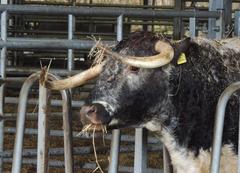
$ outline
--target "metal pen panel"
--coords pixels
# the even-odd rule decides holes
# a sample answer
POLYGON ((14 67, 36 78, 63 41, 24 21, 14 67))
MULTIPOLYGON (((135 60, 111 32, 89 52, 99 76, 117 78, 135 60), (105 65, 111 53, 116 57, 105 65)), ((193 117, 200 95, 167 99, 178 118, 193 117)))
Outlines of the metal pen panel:
POLYGON ((39 102, 38 121, 38 131, 37 150, 37 173, 48 173, 48 169, 49 169, 48 165, 49 155, 49 132, 50 134, 49 128, 48 121, 50 113, 49 111, 50 99, 50 91, 40 84, 39 87, 39 102))
POLYGON ((224 121, 226 107, 228 102, 230 98, 233 93, 240 89, 240 82, 236 82, 232 84, 224 90, 219 99, 218 102, 216 109, 216 116, 214 127, 214 128, 213 147, 211 161, 211 167, 210 169, 211 173, 219 173, 220 159, 222 142, 222 138, 224 121))
MULTIPOLYGON (((41 73, 37 72, 28 77, 24 83, 21 89, 19 99, 20 97, 18 108, 17 125, 16 130, 16 134, 14 146, 13 162, 12 167, 12 173, 21 173, 22 159, 23 139, 24 135, 25 123, 27 104, 29 91, 34 82, 38 80, 41 73)), ((72 139, 71 118, 71 109, 70 94, 68 90, 63 90, 62 92, 61 90, 62 99, 63 113, 64 145, 65 172, 68 173, 72 173, 73 171, 73 166, 72 145, 72 139)), ((49 78, 56 80, 59 78, 50 74, 49 78)))

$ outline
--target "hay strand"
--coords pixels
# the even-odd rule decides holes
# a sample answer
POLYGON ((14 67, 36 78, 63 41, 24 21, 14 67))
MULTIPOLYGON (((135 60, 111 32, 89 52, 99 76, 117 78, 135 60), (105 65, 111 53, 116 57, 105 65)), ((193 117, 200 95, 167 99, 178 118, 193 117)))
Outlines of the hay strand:
POLYGON ((95 140, 95 134, 96 126, 94 126, 93 131, 93 139, 92 137, 93 141, 92 139, 94 153, 95 159, 96 165, 97 163, 97 168, 92 172, 94 172, 99 169, 101 172, 101 173, 105 173, 104 172, 101 167, 98 161, 97 152, 96 154, 95 140))

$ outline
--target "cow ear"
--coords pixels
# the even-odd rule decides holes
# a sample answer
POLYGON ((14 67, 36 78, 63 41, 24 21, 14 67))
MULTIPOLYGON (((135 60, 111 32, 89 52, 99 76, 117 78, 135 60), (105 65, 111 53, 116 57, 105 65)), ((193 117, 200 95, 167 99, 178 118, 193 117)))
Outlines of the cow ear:
POLYGON ((174 61, 177 61, 179 57, 182 53, 186 54, 187 53, 189 48, 191 45, 192 44, 191 39, 192 38, 188 37, 183 40, 177 41, 173 43, 174 51, 174 61))

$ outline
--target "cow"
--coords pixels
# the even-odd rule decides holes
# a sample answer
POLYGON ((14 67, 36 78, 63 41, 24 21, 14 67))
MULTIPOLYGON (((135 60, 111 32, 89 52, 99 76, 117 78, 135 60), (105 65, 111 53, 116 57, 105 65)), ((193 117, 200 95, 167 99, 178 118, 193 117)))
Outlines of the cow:
MULTIPOLYGON (((110 49, 102 45, 96 46, 101 51, 104 56, 102 61, 91 68, 81 73, 69 78, 57 81, 52 81, 46 80, 45 86, 52 89, 62 89, 69 88, 84 84, 88 80, 98 76, 95 87, 92 91, 84 106, 80 109, 80 118, 83 124, 105 125, 110 129, 122 128, 134 126, 144 127, 156 134, 169 151, 173 167, 176 173, 209 173, 211 154, 211 147, 213 140, 213 132, 215 110, 217 103, 219 97, 226 87, 232 83, 240 80, 240 39, 236 38, 225 39, 217 41, 199 37, 193 38, 188 38, 178 41, 169 40, 164 36, 142 31, 130 34, 129 37, 119 42, 114 48, 110 49)), ((234 94, 229 101, 227 106, 224 126, 220 168, 221 173, 237 173, 238 123, 238 95, 234 94)))

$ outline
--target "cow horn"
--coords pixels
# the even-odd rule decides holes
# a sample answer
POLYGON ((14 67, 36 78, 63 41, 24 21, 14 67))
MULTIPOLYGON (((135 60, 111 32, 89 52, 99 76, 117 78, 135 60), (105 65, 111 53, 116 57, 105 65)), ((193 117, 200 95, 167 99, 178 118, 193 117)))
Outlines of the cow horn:
POLYGON ((44 86, 49 89, 56 90, 62 90, 72 88, 85 84, 87 81, 96 77, 101 73, 104 64, 103 62, 100 64, 98 64, 93 67, 90 68, 80 73, 68 78, 60 80, 56 80, 52 81, 48 80, 44 81, 44 86))
POLYGON ((162 41, 158 41, 155 45, 155 50, 160 53, 158 54, 153 56, 143 57, 128 56, 119 54, 115 52, 113 52, 105 48, 103 48, 107 54, 108 54, 122 61, 122 62, 135 67, 144 68, 157 68, 163 66, 167 64, 173 59, 174 55, 174 51, 171 45, 168 43, 162 41))

